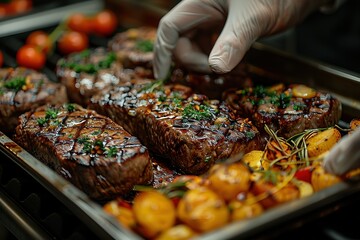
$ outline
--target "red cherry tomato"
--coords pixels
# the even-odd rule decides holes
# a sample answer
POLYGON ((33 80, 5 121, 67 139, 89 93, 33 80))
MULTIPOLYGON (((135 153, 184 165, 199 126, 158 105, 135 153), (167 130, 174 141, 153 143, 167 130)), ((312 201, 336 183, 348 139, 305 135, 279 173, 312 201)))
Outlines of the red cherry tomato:
POLYGON ((304 168, 298 169, 296 173, 295 174, 295 178, 297 178, 299 180, 304 181, 310 183, 311 183, 311 179, 312 173, 314 168, 312 167, 308 167, 304 168))
POLYGON ((3 17, 5 17, 8 13, 8 8, 7 4, 0 3, 0 18, 3 17))
POLYGON ((16 58, 17 60, 18 65, 25 67, 31 68, 37 70, 41 69, 45 65, 46 59, 46 58, 45 54, 35 47, 30 45, 23 45, 17 52, 16 58))
POLYGON ((1 50, 0 52, 0 67, 2 67, 3 63, 3 54, 1 50))
POLYGON ((18 14, 23 13, 31 9, 32 7, 32 1, 30 0, 12 0, 8 5, 8 13, 11 14, 18 14))
POLYGON ((74 31, 68 31, 63 34, 60 38, 58 42, 58 48, 61 53, 66 55, 75 52, 80 52, 88 48, 89 42, 88 37, 86 34, 74 31))
POLYGON ((81 13, 75 13, 71 15, 70 16, 67 21, 67 24, 68 28, 74 31, 76 31, 88 34, 92 31, 92 20, 88 17, 81 13))
POLYGON ((31 45, 37 47, 42 51, 45 53, 46 53, 51 49, 52 43, 48 35, 48 34, 43 31, 39 30, 40 31, 35 31, 30 34, 27 38, 26 40, 26 44, 31 45))
POLYGON ((100 35, 107 36, 113 33, 116 29, 118 22, 116 15, 111 11, 109 10, 103 10, 96 14, 93 19, 93 29, 94 33, 100 35))

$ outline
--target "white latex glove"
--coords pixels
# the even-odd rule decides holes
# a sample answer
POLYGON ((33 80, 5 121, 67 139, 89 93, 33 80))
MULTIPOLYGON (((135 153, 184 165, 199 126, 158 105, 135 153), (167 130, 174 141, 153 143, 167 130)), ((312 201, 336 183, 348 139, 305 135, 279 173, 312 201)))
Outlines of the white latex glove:
POLYGON ((314 10, 332 3, 334 1, 328 0, 183 0, 161 19, 158 27, 157 38, 154 51, 154 73, 156 78, 160 79, 165 78, 169 70, 172 58, 173 50, 175 56, 185 67, 202 72, 208 72, 213 71, 217 73, 226 73, 232 70, 241 60, 254 41, 256 41, 260 36, 269 35, 285 29, 298 23, 314 10), (213 47, 207 46, 211 44, 211 37, 215 33, 220 34, 213 47))
POLYGON ((355 130, 352 134, 345 136, 334 146, 326 156, 323 162, 323 166, 326 171, 333 174, 340 175, 344 174, 353 169, 360 167, 360 128, 355 130))

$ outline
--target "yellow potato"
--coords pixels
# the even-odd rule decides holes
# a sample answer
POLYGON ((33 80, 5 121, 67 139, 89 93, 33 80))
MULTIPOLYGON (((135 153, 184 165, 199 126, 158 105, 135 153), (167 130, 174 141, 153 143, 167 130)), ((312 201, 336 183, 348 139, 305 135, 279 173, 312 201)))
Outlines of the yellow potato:
POLYGON ((161 232, 170 228, 175 224, 176 216, 176 211, 173 202, 158 191, 146 191, 138 194, 135 198, 133 204, 133 211, 137 222, 140 226, 141 230, 146 236, 151 238, 155 236, 161 232))
POLYGON ((247 167, 241 163, 235 163, 231 164, 216 164, 210 169, 208 178, 209 182, 209 187, 225 200, 229 201, 235 198, 239 193, 249 191, 251 179, 250 181, 251 174, 247 167))
POLYGON ((360 127, 360 119, 353 119, 350 123, 350 128, 353 132, 356 128, 360 127))
POLYGON ((181 224, 179 225, 173 226, 173 227, 167 230, 166 230, 157 237, 156 240, 186 240, 195 237, 197 234, 191 228, 186 225, 181 224))
POLYGON ((341 133, 335 128, 329 128, 329 129, 319 132, 313 136, 306 140, 308 155, 310 157, 315 157, 331 149, 341 138, 341 133))
POLYGON ((280 204, 294 200, 299 198, 300 196, 300 192, 298 188, 292 184, 290 183, 280 188, 273 184, 265 181, 259 181, 254 184, 254 185, 251 190, 253 194, 261 199, 259 203, 266 209, 276 206, 280 204))
POLYGON ((284 92, 285 86, 283 83, 278 83, 280 84, 276 84, 271 86, 267 88, 267 91, 270 93, 276 92, 277 93, 281 93, 283 90, 284 92))
MULTIPOLYGON (((252 201, 246 201, 246 199, 242 200, 234 200, 230 202, 228 206, 231 210, 231 221, 235 221, 248 219, 257 216, 261 214, 264 210, 260 203, 252 201)), ((253 197, 253 195, 249 193, 246 196, 253 197)))
POLYGON ((179 201, 177 209, 178 218, 179 218, 181 222, 185 223, 193 229, 199 232, 204 232, 216 229, 228 223, 229 219, 229 213, 228 208, 224 200, 211 190, 203 187, 204 188, 193 189, 186 192, 183 198, 179 201))
POLYGON ((134 215, 131 209, 130 209, 126 207, 118 206, 120 205, 116 202, 118 201, 111 201, 104 205, 103 210, 104 208, 104 211, 115 217, 122 225, 128 228, 134 227, 136 223, 134 215))
POLYGON ((264 161, 263 157, 264 155, 264 151, 257 150, 253 150, 246 154, 244 156, 242 160, 247 164, 253 169, 256 170, 260 170, 264 169, 267 170, 269 166, 268 162, 264 161))
POLYGON ((311 183, 315 192, 316 192, 331 186, 342 181, 338 176, 327 173, 325 171, 321 166, 317 166, 312 173, 311 179, 311 183))
POLYGON ((292 90, 294 98, 295 97, 303 98, 305 99, 312 98, 316 96, 316 91, 312 88, 309 87, 305 85, 300 84, 295 86, 294 86, 292 90))
POLYGON ((294 179, 293 182, 298 188, 300 193, 300 198, 306 197, 312 195, 314 192, 313 186, 309 183, 305 181, 297 180, 294 179))

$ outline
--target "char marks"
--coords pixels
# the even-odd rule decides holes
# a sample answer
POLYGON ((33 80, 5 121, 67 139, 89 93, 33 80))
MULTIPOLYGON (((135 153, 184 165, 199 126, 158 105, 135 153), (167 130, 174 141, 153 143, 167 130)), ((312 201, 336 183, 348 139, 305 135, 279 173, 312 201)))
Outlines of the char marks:
POLYGON ((21 116, 21 123, 16 129, 16 139, 22 146, 33 154, 40 160, 77 186, 94 199, 105 199, 128 193, 135 184, 149 184, 152 180, 152 167, 150 158, 146 147, 142 145, 136 137, 132 136, 121 127, 108 118, 100 115, 93 111, 84 109, 74 104, 44 106, 21 116))

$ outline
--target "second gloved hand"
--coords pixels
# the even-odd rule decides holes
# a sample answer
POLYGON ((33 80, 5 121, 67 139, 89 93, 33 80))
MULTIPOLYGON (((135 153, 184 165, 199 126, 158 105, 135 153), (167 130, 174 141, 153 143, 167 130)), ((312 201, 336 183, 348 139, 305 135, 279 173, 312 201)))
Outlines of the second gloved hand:
POLYGON ((177 60, 186 67, 197 71, 208 72, 213 71, 217 73, 225 73, 231 71, 241 60, 254 41, 256 41, 260 36, 269 35, 294 25, 299 22, 312 11, 331 2, 330 0, 184 0, 177 5, 167 14, 162 18, 158 27, 157 39, 155 45, 154 69, 155 77, 159 79, 165 78, 169 70, 172 59, 173 52, 177 60), (213 46, 211 39, 214 33, 219 36, 213 46))
POLYGON ((360 127, 351 134, 343 137, 330 151, 326 156, 323 162, 324 168, 326 171, 332 174, 340 175, 344 174, 353 169, 360 167, 360 127))

